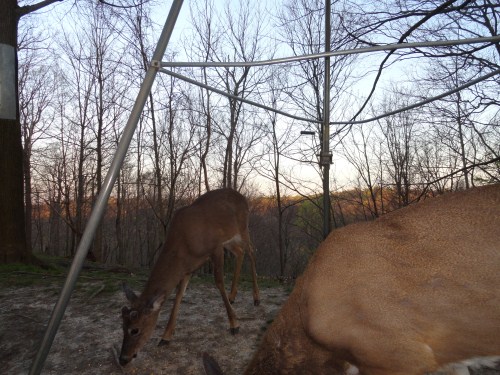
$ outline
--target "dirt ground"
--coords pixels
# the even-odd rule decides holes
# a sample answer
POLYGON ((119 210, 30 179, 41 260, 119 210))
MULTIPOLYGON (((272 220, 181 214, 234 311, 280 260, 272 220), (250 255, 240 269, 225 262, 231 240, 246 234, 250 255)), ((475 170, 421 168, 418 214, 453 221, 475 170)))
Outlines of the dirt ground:
MULTIPOLYGON (((43 374, 157 374, 203 374, 201 356, 204 350, 215 356, 227 374, 241 374, 256 348, 258 339, 267 324, 273 319, 286 297, 284 288, 261 288, 261 305, 254 307, 251 291, 239 291, 234 307, 240 322, 239 334, 231 336, 225 309, 219 293, 213 284, 192 284, 188 287, 182 304, 173 341, 166 347, 156 347, 167 321, 174 296, 164 304, 154 336, 133 361, 122 370, 115 360, 115 353, 120 351, 122 337, 121 322, 121 307, 127 303, 121 290, 113 294, 97 295, 89 298, 92 288, 87 288, 85 293, 77 290, 73 295, 44 366, 43 374)), ((42 287, 0 288, 0 374, 27 374, 44 333, 46 325, 61 287, 46 286, 42 287)), ((93 289, 100 290, 97 283, 93 289)))
MULTIPOLYGON (((88 285, 85 291, 78 290, 74 293, 43 369, 43 374, 137 374, 141 375, 166 374, 203 375, 201 355, 205 350, 213 355, 227 374, 241 374, 256 348, 263 331, 276 314, 286 297, 286 291, 281 288, 261 288, 261 305, 254 308, 251 291, 240 291, 234 306, 240 322, 240 334, 233 336, 229 333, 227 317, 219 293, 212 284, 191 284, 188 288, 181 309, 174 338, 168 347, 156 347, 165 326, 173 299, 165 303, 153 338, 124 370, 116 362, 116 354, 120 349, 122 337, 120 309, 125 303, 125 298, 120 290, 113 294, 99 292, 100 284, 88 285)), ((0 374, 27 374, 45 330, 46 325, 61 287, 53 285, 40 287, 0 288, 0 374)), ((500 366, 495 369, 473 369, 471 375, 500 375, 500 366)))

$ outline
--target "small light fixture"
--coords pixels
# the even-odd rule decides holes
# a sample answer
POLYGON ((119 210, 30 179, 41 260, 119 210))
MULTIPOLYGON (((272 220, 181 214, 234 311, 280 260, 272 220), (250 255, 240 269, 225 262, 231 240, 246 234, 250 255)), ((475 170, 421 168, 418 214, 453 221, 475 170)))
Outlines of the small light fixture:
POLYGON ((304 130, 299 133, 302 135, 315 135, 315 131, 310 131, 304 130))

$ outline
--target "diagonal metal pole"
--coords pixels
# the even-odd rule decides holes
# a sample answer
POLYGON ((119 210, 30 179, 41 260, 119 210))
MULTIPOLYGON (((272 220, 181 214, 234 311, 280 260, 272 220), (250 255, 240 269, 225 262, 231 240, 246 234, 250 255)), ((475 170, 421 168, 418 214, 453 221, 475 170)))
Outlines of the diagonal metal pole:
POLYGON ((183 0, 174 0, 153 56, 151 65, 146 74, 119 143, 117 150, 85 229, 58 300, 54 308, 39 349, 30 369, 29 375, 40 374, 58 329, 78 277, 97 228, 106 208, 108 200, 134 134, 136 127, 155 78, 169 41, 183 2, 183 0))

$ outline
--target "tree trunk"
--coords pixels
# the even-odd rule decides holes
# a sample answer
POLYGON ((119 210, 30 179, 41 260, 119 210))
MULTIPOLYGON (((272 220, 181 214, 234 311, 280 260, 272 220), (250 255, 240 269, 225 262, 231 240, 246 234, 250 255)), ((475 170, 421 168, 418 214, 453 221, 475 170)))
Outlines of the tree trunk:
POLYGON ((23 155, 24 184, 24 192, 25 214, 25 222, 26 242, 26 246, 28 249, 32 249, 32 226, 33 214, 32 195, 31 172, 31 145, 26 143, 24 148, 23 155))
POLYGON ((119 264, 124 265, 126 264, 125 250, 124 246, 122 224, 122 200, 123 196, 122 187, 122 177, 121 172, 117 179, 117 187, 116 208, 116 212, 115 227, 117 244, 116 259, 119 264))
POLYGON ((60 232, 61 225, 60 225, 63 212, 61 200, 62 196, 60 188, 54 192, 49 204, 50 209, 49 224, 49 244, 48 253, 51 255, 56 255, 60 256, 62 253, 61 249, 60 232))
POLYGON ((18 16, 16 12, 17 0, 4 0, 2 4, 2 10, 0 14, 0 80, 2 84, 0 96, 0 181, 3 181, 0 185, 0 263, 19 262, 32 262, 33 258, 31 251, 26 245, 25 217, 23 196, 24 192, 23 183, 23 160, 21 134, 19 114, 17 84, 18 80, 17 69, 17 52, 16 54, 18 16))

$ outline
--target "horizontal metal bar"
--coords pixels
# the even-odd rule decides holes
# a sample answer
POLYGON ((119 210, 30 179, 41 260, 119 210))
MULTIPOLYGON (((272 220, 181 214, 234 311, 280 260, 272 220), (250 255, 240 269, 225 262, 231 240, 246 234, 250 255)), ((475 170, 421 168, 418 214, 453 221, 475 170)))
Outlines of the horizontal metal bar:
POLYGON ((452 40, 419 42, 392 44, 366 47, 314 54, 288 57, 269 60, 242 62, 160 62, 161 67, 249 67, 269 65, 306 60, 322 58, 331 56, 335 56, 383 51, 389 51, 401 49, 448 46, 468 44, 489 43, 495 43, 500 42, 500 36, 493 36, 491 37, 484 37, 452 40))
POLYGON ((158 71, 169 75, 200 87, 211 91, 226 97, 233 99, 255 106, 284 116, 290 118, 301 121, 312 123, 321 123, 321 121, 313 120, 293 115, 287 113, 259 103, 246 99, 236 96, 215 88, 202 83, 180 74, 171 71, 166 69, 161 68, 158 71))
POLYGON ((433 97, 429 98, 405 107, 392 111, 384 113, 375 117, 363 120, 352 121, 348 121, 330 122, 330 124, 337 125, 360 124, 366 123, 378 120, 382 118, 400 113, 409 110, 413 109, 432 102, 453 94, 476 84, 494 76, 500 73, 500 68, 487 74, 470 81, 462 85, 433 97))
MULTIPOLYGON (((490 78, 500 73, 500 68, 483 76, 477 78, 469 82, 454 89, 405 107, 392 111, 364 120, 350 121, 334 121, 329 123, 332 125, 338 125, 361 124, 367 123, 378 120, 384 117, 394 115, 405 111, 410 110, 443 98, 490 78)), ((321 124, 322 122, 317 120, 307 119, 302 117, 289 114, 280 110, 275 109, 250 100, 241 98, 204 84, 182 75, 162 68, 158 71, 172 76, 187 82, 214 92, 227 97, 244 102, 275 113, 280 114, 286 117, 311 123, 321 124)))

